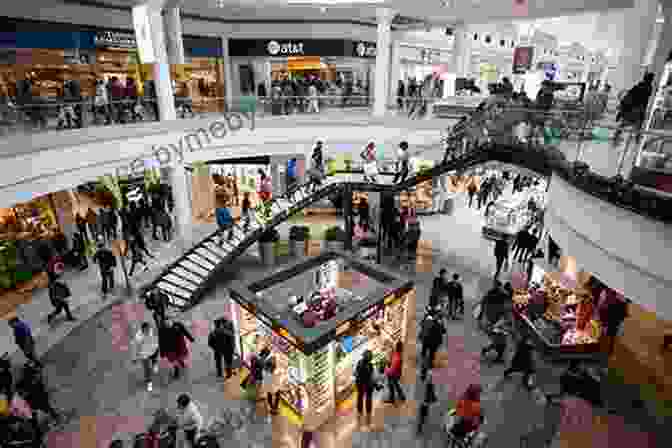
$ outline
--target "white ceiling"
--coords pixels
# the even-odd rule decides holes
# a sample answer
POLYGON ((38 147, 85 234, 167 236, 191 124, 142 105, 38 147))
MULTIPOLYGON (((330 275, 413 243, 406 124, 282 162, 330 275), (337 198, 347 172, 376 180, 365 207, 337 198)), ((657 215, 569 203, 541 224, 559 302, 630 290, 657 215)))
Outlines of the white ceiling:
MULTIPOLYGON (((525 7, 514 8, 514 0, 447 0, 449 6, 444 6, 445 0, 386 0, 380 5, 355 4, 343 7, 338 6, 328 7, 326 12, 322 12, 320 6, 302 6, 288 5, 286 0, 181 0, 183 13, 207 17, 234 20, 303 20, 307 21, 330 20, 374 20, 376 7, 388 7, 397 11, 403 16, 428 20, 435 24, 445 25, 458 21, 469 23, 486 23, 496 20, 519 18, 555 17, 616 8, 632 7, 634 0, 525 0, 530 4, 525 7)), ((142 2, 142 0, 96 0, 101 3, 113 5, 128 6, 142 2)))

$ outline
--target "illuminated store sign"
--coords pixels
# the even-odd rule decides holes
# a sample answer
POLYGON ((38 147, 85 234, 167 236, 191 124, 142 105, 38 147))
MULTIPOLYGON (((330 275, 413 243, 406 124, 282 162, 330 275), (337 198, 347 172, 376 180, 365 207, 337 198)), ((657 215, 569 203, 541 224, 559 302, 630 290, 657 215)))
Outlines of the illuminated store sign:
POLYGON ((268 43, 266 47, 268 54, 272 56, 283 55, 303 55, 304 53, 303 46, 305 45, 301 42, 296 43, 294 42, 288 42, 280 43, 273 40, 268 43))
POLYGON ((229 39, 229 52, 232 57, 301 57, 305 56, 326 57, 339 57, 376 58, 376 42, 371 42, 329 39, 229 39))

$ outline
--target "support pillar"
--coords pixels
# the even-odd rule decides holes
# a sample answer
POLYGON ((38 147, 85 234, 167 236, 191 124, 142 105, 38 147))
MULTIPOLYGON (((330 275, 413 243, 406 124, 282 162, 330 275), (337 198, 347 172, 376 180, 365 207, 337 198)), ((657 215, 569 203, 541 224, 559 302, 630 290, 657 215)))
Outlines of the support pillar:
MULTIPOLYGON (((654 83, 656 90, 660 84, 664 69, 669 56, 672 52, 672 5, 663 4, 663 11, 664 21, 652 59, 651 70, 656 76, 654 83)), ((654 100, 652 97, 650 106, 654 100)), ((655 96, 656 91, 654 91, 654 95, 651 97, 655 96)))
POLYGON ((176 161, 171 168, 170 176, 171 180, 172 191, 175 207, 174 211, 175 219, 175 233, 176 241, 182 245, 182 249, 185 250, 191 246, 191 230, 192 226, 190 192, 189 184, 192 182, 188 178, 184 164, 176 161))
MULTIPOLYGON (((232 110, 233 89, 232 66, 230 54, 229 49, 229 39, 226 37, 222 37, 222 46, 224 79, 225 97, 225 103, 226 107, 225 110, 232 110)), ((267 92, 270 96, 270 89, 267 89, 267 92)))
POLYGON ((466 67, 465 58, 466 58, 465 45, 468 40, 465 35, 465 26, 461 22, 455 25, 453 36, 454 37, 451 55, 451 65, 450 72, 455 73, 457 77, 466 77, 465 71, 466 67))
POLYGON ((657 0, 634 0, 634 7, 627 10, 623 13, 623 27, 622 46, 617 70, 613 73, 612 82, 616 91, 629 89, 642 79, 643 71, 642 65, 645 60, 647 48, 653 31, 657 13, 657 0))
POLYGON ((168 63, 172 65, 181 65, 185 64, 185 58, 183 40, 180 11, 179 7, 170 7, 164 11, 164 22, 165 36, 167 49, 168 63))
POLYGON ((344 187, 343 192, 343 211, 346 235, 345 248, 346 251, 352 251, 353 249, 354 224, 353 213, 353 193, 352 188, 349 184, 344 187))
POLYGON ((401 48, 398 41, 392 42, 391 54, 391 58, 389 80, 390 78, 388 93, 389 91, 389 100, 388 104, 393 105, 397 105, 397 90, 398 84, 401 79, 401 61, 400 54, 401 48))
POLYGON ((153 63, 153 78, 155 83, 160 121, 172 120, 176 119, 173 91, 167 53, 163 19, 161 9, 163 5, 163 1, 151 1, 146 4, 133 7, 133 19, 137 40, 139 44, 141 63, 153 63))
POLYGON ((391 24, 396 12, 390 9, 380 7, 377 11, 378 28, 377 41, 377 50, 375 67, 374 96, 374 102, 373 115, 380 118, 386 114, 387 104, 387 96, 389 80, 390 60, 391 30, 391 24))

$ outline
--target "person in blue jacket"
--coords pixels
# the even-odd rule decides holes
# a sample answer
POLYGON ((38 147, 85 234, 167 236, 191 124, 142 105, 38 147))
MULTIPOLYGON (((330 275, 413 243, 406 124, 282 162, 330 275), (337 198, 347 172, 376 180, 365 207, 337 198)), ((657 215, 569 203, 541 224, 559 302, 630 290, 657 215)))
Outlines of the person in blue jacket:
MULTIPOLYGON (((231 229, 233 225, 233 218, 228 208, 224 207, 217 208, 215 213, 216 215, 216 221, 219 228, 222 232, 227 229, 231 229)), ((229 233, 229 239, 232 237, 231 233, 229 233)))

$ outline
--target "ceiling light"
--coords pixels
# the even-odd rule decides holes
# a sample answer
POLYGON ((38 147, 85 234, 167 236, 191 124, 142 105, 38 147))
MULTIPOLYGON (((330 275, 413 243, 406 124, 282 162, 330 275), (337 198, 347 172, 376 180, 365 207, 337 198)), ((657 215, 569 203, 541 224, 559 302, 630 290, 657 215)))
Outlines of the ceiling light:
POLYGON ((327 12, 327 8, 325 7, 321 7, 320 10, 321 13, 323 14, 327 12))

